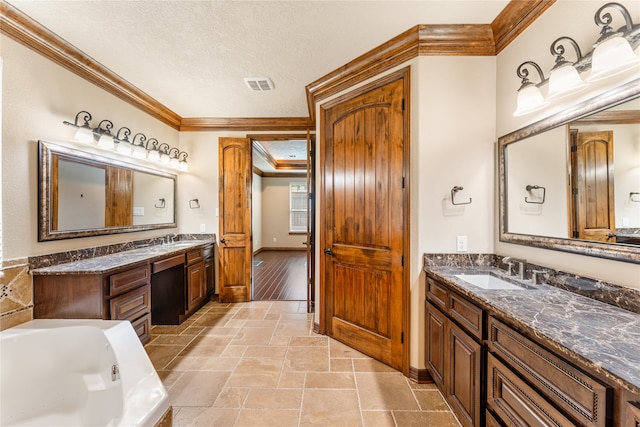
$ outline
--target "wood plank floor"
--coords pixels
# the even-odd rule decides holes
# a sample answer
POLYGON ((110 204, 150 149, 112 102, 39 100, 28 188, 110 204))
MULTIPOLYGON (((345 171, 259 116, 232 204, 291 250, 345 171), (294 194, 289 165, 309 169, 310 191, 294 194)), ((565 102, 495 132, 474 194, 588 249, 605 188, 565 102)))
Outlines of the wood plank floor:
POLYGON ((307 300, 306 279, 307 271, 305 251, 262 251, 253 257, 253 300, 307 300))

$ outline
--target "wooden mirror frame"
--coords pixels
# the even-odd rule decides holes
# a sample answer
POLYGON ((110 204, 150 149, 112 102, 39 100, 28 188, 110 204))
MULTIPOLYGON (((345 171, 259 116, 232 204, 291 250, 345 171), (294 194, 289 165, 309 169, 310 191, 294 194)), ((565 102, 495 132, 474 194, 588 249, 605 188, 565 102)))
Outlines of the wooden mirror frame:
POLYGON ((627 262, 640 264, 640 247, 631 245, 582 240, 511 233, 507 231, 508 222, 507 213, 506 180, 506 149, 509 144, 554 128, 631 100, 640 97, 640 79, 635 79, 625 84, 523 128, 498 138, 499 194, 499 240, 503 242, 543 248, 627 262))
POLYGON ((176 201, 177 185, 177 176, 174 174, 102 156, 98 154, 86 152, 70 147, 45 141, 38 141, 38 241, 46 241, 104 235, 177 227, 176 201), (89 164, 113 166, 149 174, 173 180, 173 222, 165 223, 109 227, 92 229, 64 230, 59 231, 51 229, 52 224, 51 191, 53 183, 52 172, 52 160, 54 154, 67 159, 76 159, 80 162, 89 164))

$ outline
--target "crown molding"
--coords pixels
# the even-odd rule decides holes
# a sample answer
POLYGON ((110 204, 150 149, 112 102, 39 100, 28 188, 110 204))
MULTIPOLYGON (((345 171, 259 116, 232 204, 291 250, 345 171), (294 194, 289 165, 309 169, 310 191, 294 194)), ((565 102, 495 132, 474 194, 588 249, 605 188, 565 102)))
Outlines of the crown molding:
POLYGON ((183 132, 196 131, 263 131, 306 130, 315 128, 315 107, 316 103, 418 56, 493 56, 501 51, 547 9, 556 0, 511 0, 492 24, 456 25, 417 25, 306 86, 306 95, 310 117, 276 118, 183 118, 156 100, 78 49, 5 1, 0 0, 0 32, 27 47, 173 128, 183 132))
POLYGON ((555 2, 557 0, 535 0, 523 1, 511 0, 501 12, 494 20, 491 25, 495 43, 495 54, 497 55, 555 2))
POLYGON ((157 119, 175 129, 179 128, 181 117, 127 81, 87 55, 16 8, 4 1, 0 1, 0 32, 51 60, 61 66, 157 119))
POLYGON ((277 118, 183 118, 179 130, 182 131, 220 131, 227 130, 250 131, 291 131, 289 130, 302 131, 311 130, 315 129, 315 122, 307 117, 281 117, 277 118))

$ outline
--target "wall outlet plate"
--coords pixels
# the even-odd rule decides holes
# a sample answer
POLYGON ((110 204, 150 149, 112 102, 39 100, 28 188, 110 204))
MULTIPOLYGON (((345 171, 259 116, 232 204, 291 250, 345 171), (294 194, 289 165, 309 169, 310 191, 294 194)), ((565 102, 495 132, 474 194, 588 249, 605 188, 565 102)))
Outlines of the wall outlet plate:
POLYGON ((133 207, 133 216, 144 216, 144 207, 133 207))
POLYGON ((204 224, 200 224, 200 232, 204 233, 205 231, 206 233, 206 224, 202 223, 204 224))
POLYGON ((456 250, 459 252, 466 252, 468 249, 468 243, 467 236, 457 236, 456 239, 456 250))

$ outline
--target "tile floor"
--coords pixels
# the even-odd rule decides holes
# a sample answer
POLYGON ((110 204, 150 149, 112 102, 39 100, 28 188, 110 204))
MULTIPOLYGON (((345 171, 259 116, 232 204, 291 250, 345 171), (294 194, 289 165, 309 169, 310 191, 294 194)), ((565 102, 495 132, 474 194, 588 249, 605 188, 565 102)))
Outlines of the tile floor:
POLYGON ((295 301, 258 301, 250 303, 225 304, 210 302, 180 326, 153 326, 152 339, 145 347, 168 391, 173 408, 173 426, 180 426, 349 426, 460 426, 440 394, 433 384, 419 385, 409 380, 400 373, 330 338, 312 332, 312 315, 306 314, 306 303, 295 301))

